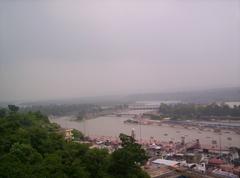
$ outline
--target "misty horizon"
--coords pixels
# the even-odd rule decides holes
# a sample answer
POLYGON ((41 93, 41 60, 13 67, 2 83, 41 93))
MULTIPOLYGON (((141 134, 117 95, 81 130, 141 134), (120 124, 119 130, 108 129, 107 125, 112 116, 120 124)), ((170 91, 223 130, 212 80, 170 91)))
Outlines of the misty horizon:
POLYGON ((0 101, 22 100, 26 101, 73 98, 97 96, 125 95, 143 93, 155 93, 205 90, 219 88, 240 87, 240 2, 236 0, 190 1, 165 0, 161 1, 112 1, 108 0, 101 2, 95 0, 89 1, 29 1, 4 1, 0 1, 0 101))
POLYGON ((154 102, 176 101, 184 103, 195 103, 204 104, 231 102, 236 102, 240 101, 240 88, 238 85, 237 87, 215 88, 202 89, 188 90, 164 91, 160 92, 149 92, 135 93, 104 95, 96 95, 77 97, 79 96, 69 97, 65 97, 34 99, 21 99, 5 100, 1 100, 0 103, 4 105, 13 103, 22 105, 27 104, 27 105, 32 104, 36 105, 55 104, 98 104, 108 104, 106 103, 114 104, 138 102, 145 101, 154 102))

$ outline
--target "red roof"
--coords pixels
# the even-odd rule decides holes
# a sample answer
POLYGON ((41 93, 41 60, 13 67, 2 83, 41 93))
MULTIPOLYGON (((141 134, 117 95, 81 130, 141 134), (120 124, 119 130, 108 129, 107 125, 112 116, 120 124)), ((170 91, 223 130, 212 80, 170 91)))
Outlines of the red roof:
POLYGON ((224 161, 220 159, 214 158, 210 159, 209 159, 208 163, 211 164, 224 164, 224 161))

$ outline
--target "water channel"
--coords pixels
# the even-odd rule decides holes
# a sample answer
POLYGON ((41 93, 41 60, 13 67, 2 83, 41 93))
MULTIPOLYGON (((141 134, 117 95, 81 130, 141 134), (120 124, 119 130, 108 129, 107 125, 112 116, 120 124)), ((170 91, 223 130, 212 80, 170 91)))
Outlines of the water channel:
POLYGON ((50 121, 58 124, 64 128, 74 128, 83 132, 85 135, 95 137, 106 136, 110 136, 114 138, 118 137, 120 133, 130 134, 132 129, 135 128, 136 138, 139 139, 141 134, 142 139, 148 140, 152 137, 157 140, 162 141, 175 141, 173 142, 181 141, 181 137, 185 137, 186 142, 190 142, 199 139, 201 144, 211 145, 213 144, 213 140, 217 142, 217 146, 221 140, 222 147, 226 147, 235 146, 240 147, 240 135, 232 131, 226 130, 222 130, 220 135, 212 130, 207 128, 201 131, 195 127, 188 127, 188 129, 178 125, 174 126, 175 127, 163 124, 160 126, 154 125, 150 125, 128 124, 123 122, 131 117, 125 116, 120 117, 114 116, 104 116, 91 119, 88 119, 84 121, 75 121, 73 116, 66 116, 64 117, 50 118, 50 121))

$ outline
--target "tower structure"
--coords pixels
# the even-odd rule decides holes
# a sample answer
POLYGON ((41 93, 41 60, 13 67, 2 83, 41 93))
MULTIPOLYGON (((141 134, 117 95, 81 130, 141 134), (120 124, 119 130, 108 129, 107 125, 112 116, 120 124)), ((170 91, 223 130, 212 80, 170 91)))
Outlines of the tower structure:
POLYGON ((131 135, 131 137, 135 139, 136 135, 135 134, 135 130, 136 129, 132 128, 131 135))

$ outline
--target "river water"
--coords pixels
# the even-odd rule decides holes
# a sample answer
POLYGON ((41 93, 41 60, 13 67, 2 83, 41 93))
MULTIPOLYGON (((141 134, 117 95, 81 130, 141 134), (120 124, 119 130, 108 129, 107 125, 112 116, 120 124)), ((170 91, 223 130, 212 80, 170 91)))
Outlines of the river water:
POLYGON ((148 140, 152 137, 157 140, 162 141, 175 141, 173 142, 181 141, 181 137, 185 136, 185 141, 188 142, 194 141, 199 138, 201 144, 212 145, 212 141, 214 140, 217 142, 217 146, 221 141, 222 148, 223 147, 235 146, 240 147, 240 135, 236 134, 235 132, 224 130, 221 131, 221 136, 217 133, 214 132, 210 129, 205 129, 203 132, 198 129, 193 127, 187 129, 180 126, 176 126, 172 127, 164 124, 160 126, 154 125, 148 125, 128 124, 123 122, 131 117, 127 117, 105 116, 92 119, 88 119, 84 121, 74 121, 75 118, 71 116, 64 116, 66 117, 50 118, 50 121, 58 124, 64 128, 74 128, 83 132, 85 135, 95 137, 105 136, 118 137, 119 133, 131 134, 131 130, 134 128, 135 130, 136 138, 139 139, 141 134, 142 139, 148 140))

